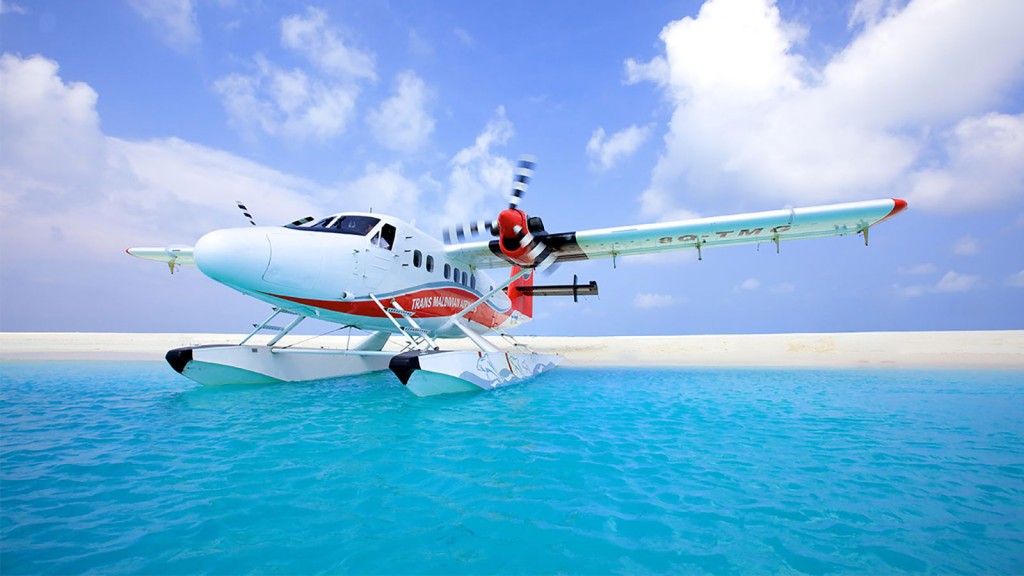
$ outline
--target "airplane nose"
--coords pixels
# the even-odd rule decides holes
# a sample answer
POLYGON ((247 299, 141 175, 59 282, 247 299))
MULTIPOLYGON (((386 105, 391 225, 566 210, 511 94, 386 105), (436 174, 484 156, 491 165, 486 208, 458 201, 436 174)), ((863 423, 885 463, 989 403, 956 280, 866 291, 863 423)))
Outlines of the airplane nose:
POLYGON ((219 282, 237 287, 251 285, 260 281, 268 266, 271 254, 269 241, 266 232, 260 228, 240 229, 236 228, 213 231, 200 238, 194 247, 194 258, 196 266, 207 276, 219 282))

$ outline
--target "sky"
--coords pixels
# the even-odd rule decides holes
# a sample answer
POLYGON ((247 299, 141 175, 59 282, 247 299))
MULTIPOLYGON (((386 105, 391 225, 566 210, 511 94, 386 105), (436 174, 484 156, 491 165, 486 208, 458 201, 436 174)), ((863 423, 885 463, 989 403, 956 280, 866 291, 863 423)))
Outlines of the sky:
MULTIPOLYGON (((270 309, 187 268, 171 276, 165 266, 126 256, 127 246, 191 245, 208 230, 249 225, 234 204, 241 199, 260 225, 352 210, 394 214, 435 235, 448 223, 492 217, 504 206, 516 157, 534 155, 538 169, 521 207, 557 232, 880 198, 905 198, 910 209, 871 230, 869 247, 857 236, 766 245, 680 253, 565 264, 543 282, 598 281, 600 297, 537 300, 534 320, 516 333, 544 335, 608 335, 1024 329, 1024 15, 1020 0, 780 0, 493 2, 368 0, 321 3, 214 0, 133 0, 97 2, 1 0, 0 19, 0 331, 245 332, 270 309)), ((307 334, 332 329, 306 323, 307 334)))

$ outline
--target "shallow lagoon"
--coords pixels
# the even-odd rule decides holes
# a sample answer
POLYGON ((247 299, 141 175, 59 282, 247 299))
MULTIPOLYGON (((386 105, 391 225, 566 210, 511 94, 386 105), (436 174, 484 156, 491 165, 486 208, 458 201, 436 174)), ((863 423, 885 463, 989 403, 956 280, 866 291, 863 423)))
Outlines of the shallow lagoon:
POLYGON ((1014 573, 1024 562, 1024 372, 674 369, 559 369, 524 385, 487 393, 425 398, 411 396, 390 374, 308 384, 206 388, 192 384, 160 363, 1 363, 0 564, 5 574, 108 572, 181 573, 542 573, 957 572, 1014 573))

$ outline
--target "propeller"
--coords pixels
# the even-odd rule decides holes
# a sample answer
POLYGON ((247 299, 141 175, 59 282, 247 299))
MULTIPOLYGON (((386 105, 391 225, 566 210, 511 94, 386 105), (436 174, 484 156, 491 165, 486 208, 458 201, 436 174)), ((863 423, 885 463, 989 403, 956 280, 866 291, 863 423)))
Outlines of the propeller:
POLYGON ((477 237, 484 231, 493 236, 498 236, 498 225, 497 220, 491 221, 480 220, 480 221, 470 223, 459 226, 452 226, 443 230, 443 241, 447 244, 462 242, 469 238, 477 237))
MULTIPOLYGON (((236 205, 253 226, 257 225, 247 208, 241 201, 236 201, 236 205)), ((290 223, 286 226, 293 227, 299 227, 313 221, 315 218, 311 216, 306 216, 290 223)))
POLYGON ((286 226, 293 227, 298 227, 313 221, 315 218, 311 216, 308 216, 294 221, 286 226))
POLYGON ((253 226, 257 226, 252 216, 249 212, 245 205, 240 201, 236 201, 237 207, 241 210, 243 214, 249 221, 253 226))
POLYGON ((500 250, 508 260, 522 267, 533 268, 543 271, 555 263, 555 255, 536 233, 544 235, 543 226, 539 218, 532 219, 518 207, 532 179, 536 163, 532 157, 524 156, 519 159, 513 173, 513 179, 508 208, 499 213, 498 218, 493 221, 482 220, 458 226, 449 227, 443 231, 444 243, 462 242, 485 232, 498 237, 500 250), (534 230, 530 229, 531 220, 535 221, 534 230))
POLYGON ((528 156, 524 156, 519 159, 513 174, 513 182, 512 191, 509 200, 509 209, 516 209, 524 194, 532 178, 536 163, 535 158, 528 156))

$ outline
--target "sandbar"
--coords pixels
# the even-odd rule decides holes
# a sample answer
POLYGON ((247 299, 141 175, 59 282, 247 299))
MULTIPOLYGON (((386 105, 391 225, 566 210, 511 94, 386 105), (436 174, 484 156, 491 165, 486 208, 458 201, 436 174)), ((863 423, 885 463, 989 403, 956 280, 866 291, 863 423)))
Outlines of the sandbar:
MULTIPOLYGON (((850 333, 723 335, 552 337, 518 336, 517 340, 535 351, 564 355, 567 366, 624 367, 770 367, 852 368, 857 367, 995 369, 1024 369, 1024 330, 999 331, 856 332, 850 333)), ((215 344, 238 344, 244 336, 225 334, 68 333, 1 332, 0 337, 0 360, 161 360, 167 350, 178 347, 215 344)), ((359 342, 360 336, 313 336, 287 336, 279 345, 319 348, 345 348, 359 342)), ((465 340, 443 341, 445 348, 466 349, 473 345, 465 340)), ((401 342, 394 336, 386 349, 399 350, 401 342)), ((250 343, 265 343, 271 336, 257 336, 250 343)), ((500 338, 490 337, 501 348, 511 348, 500 338)))

